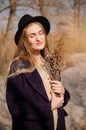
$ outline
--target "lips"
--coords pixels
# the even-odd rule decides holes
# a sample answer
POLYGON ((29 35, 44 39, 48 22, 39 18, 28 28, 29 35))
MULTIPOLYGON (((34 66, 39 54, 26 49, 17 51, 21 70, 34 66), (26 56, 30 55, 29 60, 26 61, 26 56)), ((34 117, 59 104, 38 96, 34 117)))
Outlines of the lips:
POLYGON ((43 43, 44 42, 40 42, 36 43, 36 45, 42 45, 43 43))

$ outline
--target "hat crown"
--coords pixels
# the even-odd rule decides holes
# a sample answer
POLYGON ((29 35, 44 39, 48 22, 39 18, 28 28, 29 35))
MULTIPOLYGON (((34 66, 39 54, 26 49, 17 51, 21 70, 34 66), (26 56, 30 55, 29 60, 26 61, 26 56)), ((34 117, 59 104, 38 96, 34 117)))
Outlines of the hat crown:
POLYGON ((18 24, 18 29, 20 29, 20 30, 24 28, 25 22, 26 20, 26 23, 28 19, 28 21, 32 19, 32 16, 31 16, 27 14, 23 16, 20 20, 18 24))

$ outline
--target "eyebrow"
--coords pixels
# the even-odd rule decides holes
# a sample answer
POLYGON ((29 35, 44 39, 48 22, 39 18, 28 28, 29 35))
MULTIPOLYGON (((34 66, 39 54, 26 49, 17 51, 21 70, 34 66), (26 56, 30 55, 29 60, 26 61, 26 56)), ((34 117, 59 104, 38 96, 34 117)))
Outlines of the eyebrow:
MULTIPOLYGON (((28 33, 30 34, 26 34, 29 35, 35 35, 37 33, 28 33)), ((38 33, 42 32, 43 30, 42 28, 41 31, 40 29, 38 33)))

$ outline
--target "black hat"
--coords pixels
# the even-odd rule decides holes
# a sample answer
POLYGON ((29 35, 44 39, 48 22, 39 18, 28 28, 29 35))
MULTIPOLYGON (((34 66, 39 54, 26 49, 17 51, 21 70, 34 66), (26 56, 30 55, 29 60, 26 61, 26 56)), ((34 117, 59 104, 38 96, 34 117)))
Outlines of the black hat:
POLYGON ((50 30, 50 24, 48 20, 48 19, 43 16, 37 16, 33 17, 27 14, 23 16, 20 20, 18 24, 18 29, 16 33, 14 38, 16 46, 17 45, 18 45, 19 40, 23 30, 29 23, 33 22, 37 22, 41 23, 44 28, 45 28, 46 34, 48 34, 50 30))

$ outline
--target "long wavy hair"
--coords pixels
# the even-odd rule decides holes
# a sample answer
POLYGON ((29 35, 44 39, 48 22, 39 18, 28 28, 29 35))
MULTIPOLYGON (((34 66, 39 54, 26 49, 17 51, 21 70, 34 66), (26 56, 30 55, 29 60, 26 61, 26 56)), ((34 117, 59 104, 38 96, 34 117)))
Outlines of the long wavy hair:
MULTIPOLYGON (((34 58, 32 49, 28 41, 27 28, 33 24, 33 23, 30 23, 30 24, 26 26, 22 32, 18 45, 17 49, 14 56, 13 60, 20 58, 24 59, 24 60, 28 61, 29 65, 29 66, 28 70, 27 68, 21 69, 16 72, 13 74, 14 76, 18 75, 18 74, 23 72, 23 73, 27 72, 31 72, 35 69, 35 65, 36 63, 35 58, 34 58)), ((35 23, 37 23, 43 30, 43 32, 45 36, 45 45, 44 49, 40 51, 41 55, 45 60, 45 67, 49 73, 51 76, 52 74, 53 79, 58 79, 59 81, 60 77, 59 79, 60 73, 60 62, 61 62, 59 54, 57 51, 55 53, 51 54, 50 55, 48 42, 47 40, 47 36, 44 28, 40 23, 36 22, 35 23)), ((17 68, 19 68, 18 65, 20 64, 17 64, 17 68)))
MULTIPOLYGON (((18 45, 17 49, 14 55, 14 58, 12 59, 21 58, 28 61, 30 66, 29 65, 29 69, 32 69, 33 68, 34 70, 35 66, 35 62, 36 62, 33 56, 33 53, 29 43, 28 42, 28 36, 26 32, 27 28, 33 24, 33 23, 30 23, 30 24, 26 26, 22 32, 18 45)), ((42 27, 44 35, 45 35, 46 44, 43 50, 40 51, 42 57, 45 58, 46 55, 49 50, 48 45, 46 33, 44 28, 40 23, 36 22, 35 23, 36 23, 40 26, 42 27)))

